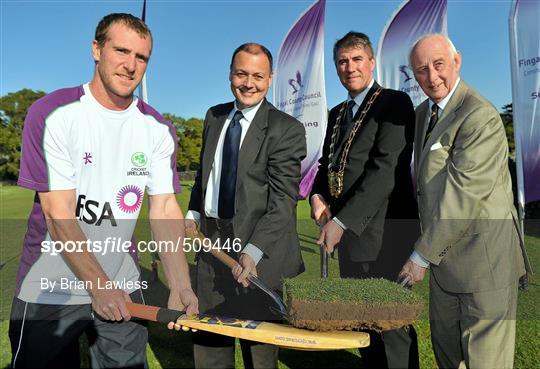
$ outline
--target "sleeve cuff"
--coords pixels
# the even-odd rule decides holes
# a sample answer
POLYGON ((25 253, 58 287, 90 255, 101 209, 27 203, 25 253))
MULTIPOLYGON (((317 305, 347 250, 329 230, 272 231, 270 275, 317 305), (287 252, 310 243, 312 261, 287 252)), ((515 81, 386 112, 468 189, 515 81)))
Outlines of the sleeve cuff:
POLYGON ((332 220, 340 226, 343 230, 347 230, 347 228, 337 217, 333 217, 332 220))
POLYGON ((199 212, 192 210, 188 210, 185 217, 186 220, 193 220, 197 222, 198 223, 200 223, 200 220, 201 216, 199 212))
POLYGON ((251 257, 254 261, 257 266, 258 263, 262 258, 264 254, 259 248, 254 245, 250 243, 248 243, 241 252, 251 257))
POLYGON ((429 268, 429 261, 426 259, 419 253, 415 250, 414 250, 411 255, 409 259, 414 263, 419 266, 425 268, 429 268))

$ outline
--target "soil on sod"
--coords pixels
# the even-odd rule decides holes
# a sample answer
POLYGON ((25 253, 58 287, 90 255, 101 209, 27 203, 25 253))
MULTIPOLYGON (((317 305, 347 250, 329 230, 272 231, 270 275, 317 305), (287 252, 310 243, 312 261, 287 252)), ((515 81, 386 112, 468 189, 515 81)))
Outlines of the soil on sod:
POLYGON ((383 279, 348 279, 333 278, 329 279, 316 279, 310 280, 290 279, 285 281, 285 293, 289 315, 289 322, 296 327, 320 331, 363 329, 372 329, 380 331, 400 328, 415 321, 421 313, 424 305, 422 298, 413 292, 394 283, 383 279))

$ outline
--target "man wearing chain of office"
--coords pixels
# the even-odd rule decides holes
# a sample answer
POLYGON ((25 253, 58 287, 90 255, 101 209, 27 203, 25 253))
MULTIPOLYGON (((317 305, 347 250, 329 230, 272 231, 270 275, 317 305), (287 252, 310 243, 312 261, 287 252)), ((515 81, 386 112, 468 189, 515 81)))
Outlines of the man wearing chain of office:
MULTIPOLYGON (((417 207, 413 193, 410 167, 414 129, 414 109, 408 95, 402 92, 383 88, 374 81, 373 74, 375 65, 374 52, 369 38, 364 33, 350 32, 334 44, 334 61, 340 82, 348 92, 346 100, 333 108, 329 113, 327 130, 318 172, 310 198, 312 217, 321 227, 319 243, 329 253, 338 247, 340 274, 342 278, 384 278, 396 281, 402 263, 408 258, 418 232, 417 223, 417 207)), ((360 350, 364 366, 371 368, 414 368, 419 367, 416 334, 411 326, 382 333, 370 332, 371 345, 360 350)))

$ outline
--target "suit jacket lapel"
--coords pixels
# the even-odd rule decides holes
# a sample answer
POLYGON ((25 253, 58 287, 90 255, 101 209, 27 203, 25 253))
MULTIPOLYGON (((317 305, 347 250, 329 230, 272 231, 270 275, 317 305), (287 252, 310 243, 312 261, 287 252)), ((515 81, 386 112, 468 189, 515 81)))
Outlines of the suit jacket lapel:
MULTIPOLYGON (((456 113, 461 107, 468 88, 466 84, 462 81, 460 82, 445 108, 441 116, 432 131, 428 139, 425 143, 422 148, 418 148, 422 150, 420 156, 418 169, 421 166, 431 147, 454 121, 455 121, 456 113)), ((425 135, 425 129, 422 138, 422 145, 425 135)), ((428 125, 425 121, 423 125, 428 125)))
POLYGON ((219 138, 225 122, 230 112, 234 107, 234 103, 231 103, 226 105, 225 109, 214 118, 208 122, 207 134, 205 138, 205 148, 202 165, 203 171, 202 176, 203 194, 205 193, 209 178, 210 173, 213 166, 216 148, 219 138))
MULTIPOLYGON (((362 103, 358 109, 353 119, 353 123, 359 118, 361 113, 366 107, 367 103, 371 97, 380 85, 374 80, 374 83, 366 95, 362 103)), ((351 125, 346 132, 344 137, 341 141, 336 151, 336 152, 340 154, 347 139, 351 131, 354 124, 351 125)), ((371 113, 368 113, 365 118, 362 124, 363 125, 370 119, 371 113)), ((336 160, 338 156, 335 156, 336 160)))
POLYGON ((268 112, 271 105, 265 99, 260 106, 247 131, 240 149, 238 166, 236 188, 238 189, 245 177, 245 174, 247 170, 251 165, 257 156, 268 125, 268 112))
POLYGON ((423 149, 424 140, 427 128, 427 114, 429 108, 429 104, 428 100, 426 100, 419 105, 416 111, 415 139, 414 144, 414 162, 416 177, 418 177, 418 172, 420 161, 421 154, 423 149))

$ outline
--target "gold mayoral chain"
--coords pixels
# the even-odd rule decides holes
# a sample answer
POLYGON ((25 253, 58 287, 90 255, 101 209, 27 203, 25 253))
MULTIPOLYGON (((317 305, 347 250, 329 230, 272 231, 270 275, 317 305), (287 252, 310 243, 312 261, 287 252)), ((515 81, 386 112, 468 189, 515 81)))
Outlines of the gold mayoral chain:
POLYGON ((382 87, 378 87, 376 91, 372 94, 365 107, 361 112, 360 116, 354 123, 346 142, 340 158, 339 168, 336 172, 334 168, 334 156, 336 143, 339 136, 341 121, 345 113, 347 105, 347 101, 344 101, 340 109, 336 123, 333 128, 328 160, 328 177, 330 193, 335 199, 343 193, 344 177, 344 172, 352 142, 357 132, 362 125, 364 119, 377 97, 383 89, 382 87))

